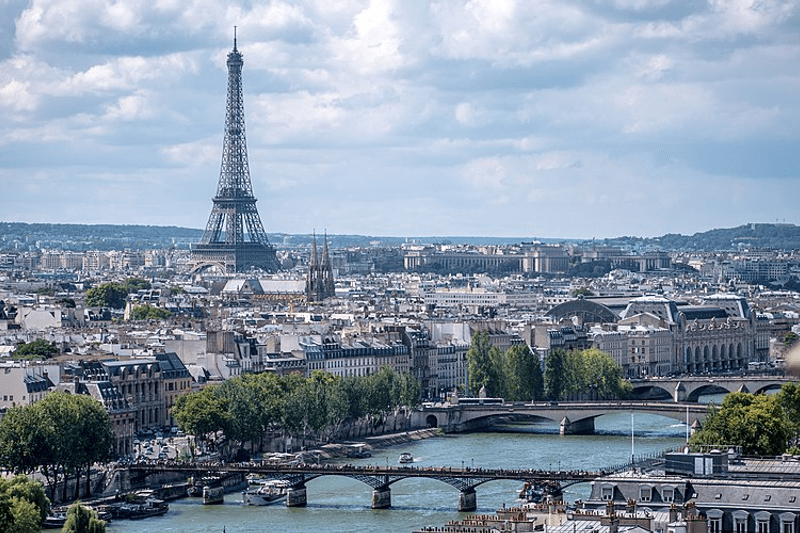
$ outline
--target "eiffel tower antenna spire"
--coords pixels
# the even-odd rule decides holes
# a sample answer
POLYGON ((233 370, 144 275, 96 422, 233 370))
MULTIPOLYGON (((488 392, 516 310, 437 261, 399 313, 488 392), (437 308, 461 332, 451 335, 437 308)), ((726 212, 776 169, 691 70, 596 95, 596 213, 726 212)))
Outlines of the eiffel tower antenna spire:
POLYGON ((274 247, 270 244, 256 208, 256 199, 253 194, 246 145, 242 81, 243 56, 237 49, 237 34, 234 26, 234 49, 227 55, 228 80, 226 114, 221 167, 217 192, 213 199, 213 207, 200 242, 192 247, 192 258, 191 263, 193 272, 215 267, 227 273, 236 273, 257 269, 273 272, 280 269, 274 247))

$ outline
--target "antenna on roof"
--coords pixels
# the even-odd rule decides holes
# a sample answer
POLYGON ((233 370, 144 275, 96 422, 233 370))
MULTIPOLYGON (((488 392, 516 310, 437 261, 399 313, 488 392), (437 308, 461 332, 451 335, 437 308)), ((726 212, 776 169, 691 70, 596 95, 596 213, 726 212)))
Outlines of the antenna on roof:
POLYGON ((234 26, 234 45, 233 50, 236 51, 237 51, 237 26, 234 26))

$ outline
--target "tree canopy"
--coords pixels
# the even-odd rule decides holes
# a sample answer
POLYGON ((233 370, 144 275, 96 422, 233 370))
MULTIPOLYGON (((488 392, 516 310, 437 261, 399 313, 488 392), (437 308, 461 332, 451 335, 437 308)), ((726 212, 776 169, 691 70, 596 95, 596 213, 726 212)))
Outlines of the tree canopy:
POLYGON ((219 385, 208 386, 200 391, 179 396, 171 411, 179 428, 203 441, 213 442, 225 454, 232 455, 243 445, 256 443, 268 429, 281 429, 294 436, 312 433, 319 438, 336 431, 344 421, 361 417, 369 414, 376 415, 390 411, 402 405, 413 406, 417 404, 420 391, 419 382, 408 372, 397 374, 387 366, 379 371, 365 377, 342 377, 319 371, 306 378, 295 374, 280 376, 271 373, 247 374, 233 378, 219 385))
POLYGON ((86 304, 90 307, 103 307, 117 309, 122 309, 125 305, 125 303, 128 292, 125 286, 119 283, 113 282, 109 282, 86 290, 86 304))
POLYGON ((47 514, 49 507, 49 501, 40 482, 34 481, 23 475, 18 475, 9 479, 0 477, 0 531, 11 533, 39 533, 43 521, 47 514))
POLYGON ((599 399, 625 398, 631 390, 631 385, 622 378, 622 371, 618 364, 606 353, 594 348, 581 351, 552 350, 545 359, 544 383, 545 395, 552 400, 558 400, 565 399, 571 396, 589 395, 599 399))
POLYGON ((514 401, 529 401, 541 399, 543 395, 543 380, 541 366, 539 359, 526 344, 515 345, 505 351, 490 345, 488 333, 479 331, 474 334, 470 348, 467 353, 469 393, 475 397, 483 387, 488 397, 501 397, 514 401))
POLYGON ((97 513, 93 510, 84 506, 79 501, 72 505, 68 509, 65 523, 62 529, 62 533, 105 533, 106 529, 106 522, 99 519, 97 513))
POLYGON ((15 350, 14 357, 16 359, 48 359, 52 354, 58 353, 59 349, 44 339, 37 339, 27 343, 18 344, 15 350))
POLYGON ((147 304, 134 306, 130 316, 131 320, 160 320, 168 318, 171 314, 168 310, 147 304))
MULTIPOLYGON (((11 407, 0 421, 0 465, 15 473, 27 474, 39 469, 47 480, 52 492, 59 480, 70 474, 89 473, 90 466, 97 462, 107 462, 113 458, 112 449, 114 440, 109 417, 102 404, 90 396, 56 391, 48 394, 41 400, 27 406, 11 407)), ((80 485, 76 484, 76 497, 80 485)))
POLYGON ((787 448, 792 432, 792 424, 782 404, 788 399, 783 394, 769 395, 735 392, 726 395, 719 409, 711 406, 701 429, 690 438, 690 445, 707 445, 721 447, 740 446, 745 455, 760 456, 772 456, 783 453, 787 448))

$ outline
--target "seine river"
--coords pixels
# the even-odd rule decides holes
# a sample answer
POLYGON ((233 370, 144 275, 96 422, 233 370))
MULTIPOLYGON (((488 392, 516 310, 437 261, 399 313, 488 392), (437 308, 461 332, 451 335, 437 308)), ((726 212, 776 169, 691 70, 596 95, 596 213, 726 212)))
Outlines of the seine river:
MULTIPOLYGON (((203 506, 198 498, 186 498, 170 502, 170 510, 166 515, 138 521, 118 521, 107 524, 109 533, 223 532, 230 533, 259 532, 325 533, 382 532, 410 533, 413 529, 429 525, 440 526, 450 520, 464 517, 456 511, 459 491, 439 481, 412 479, 402 480, 392 485, 392 508, 387 510, 371 510, 371 487, 350 478, 322 477, 307 483, 308 506, 304 508, 287 508, 282 504, 265 507, 242 506, 240 493, 226 494, 224 505, 203 506)), ((555 424, 518 425, 489 432, 443 436, 376 450, 372 458, 348 461, 366 464, 396 464, 401 451, 412 452, 417 466, 470 466, 490 468, 577 469, 590 470, 622 464, 631 458, 631 414, 611 414, 596 419, 596 434, 588 436, 559 436, 555 424)), ((637 456, 679 446, 685 442, 685 425, 663 417, 638 414, 633 417, 634 452, 637 456)), ((513 504, 521 483, 510 481, 493 481, 477 487, 478 513, 492 513, 503 504, 513 504)), ((588 497, 588 483, 569 487, 566 497, 571 500, 588 497)))

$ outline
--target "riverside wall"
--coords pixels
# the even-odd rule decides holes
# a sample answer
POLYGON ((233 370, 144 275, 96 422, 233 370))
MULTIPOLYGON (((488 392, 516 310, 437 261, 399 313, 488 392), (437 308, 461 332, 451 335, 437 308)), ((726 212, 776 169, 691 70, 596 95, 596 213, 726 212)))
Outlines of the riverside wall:
POLYGON ((321 434, 309 432, 304 436, 296 436, 290 437, 280 432, 276 432, 264 439, 260 452, 295 452, 312 449, 317 449, 332 443, 353 442, 366 442, 376 437, 400 434, 429 429, 424 419, 418 411, 405 408, 399 408, 393 412, 385 415, 365 417, 344 423, 334 430, 321 434))

